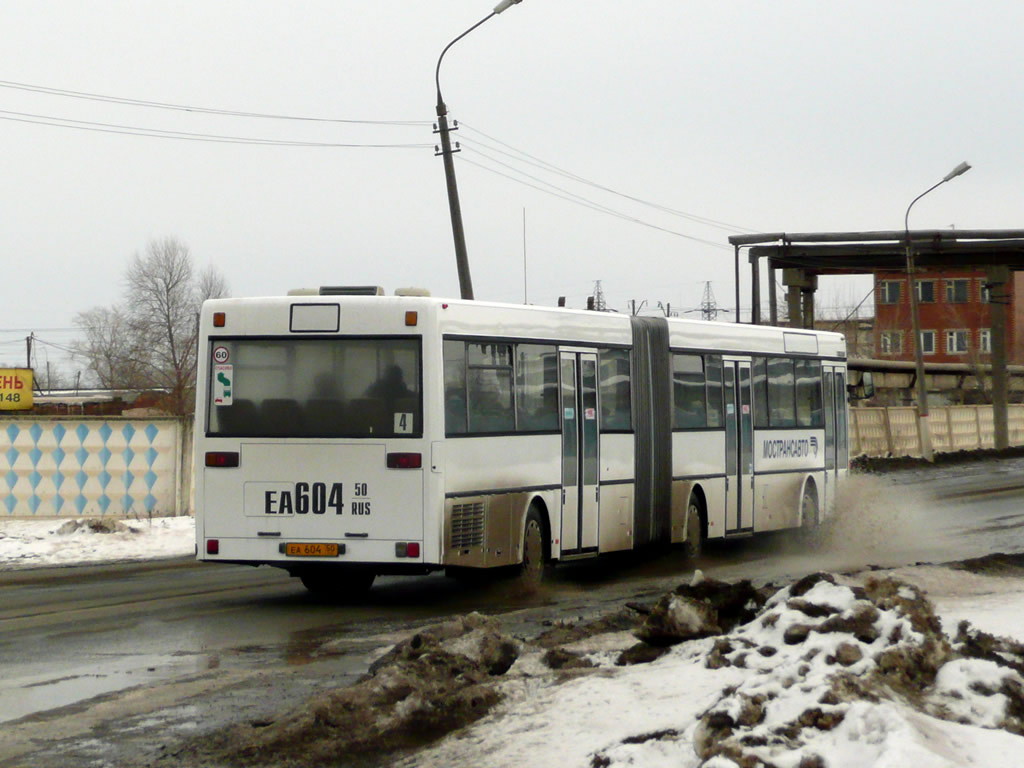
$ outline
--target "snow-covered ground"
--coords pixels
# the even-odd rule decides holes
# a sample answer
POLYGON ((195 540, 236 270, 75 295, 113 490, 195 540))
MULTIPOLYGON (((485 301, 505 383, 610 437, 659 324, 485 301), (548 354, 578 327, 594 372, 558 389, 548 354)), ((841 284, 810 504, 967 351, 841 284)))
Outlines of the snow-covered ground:
POLYGON ((114 526, 118 530, 97 532, 91 529, 84 520, 62 520, 0 519, 0 571, 26 568, 134 561, 185 556, 194 554, 194 519, 190 517, 162 517, 149 520, 123 520, 114 526))
MULTIPOLYGON (((517 764, 662 768, 736 768, 754 764, 788 768, 1017 767, 1024 761, 1024 737, 1011 732, 1023 722, 1021 659, 1002 653, 1003 662, 958 654, 954 637, 961 620, 996 636, 1024 638, 1024 579, 979 574, 937 566, 920 566, 819 582, 795 599, 789 585, 769 600, 754 619, 723 634, 680 643, 652 662, 618 665, 620 652, 638 642, 628 631, 598 634, 564 648, 593 666, 557 672, 544 664, 542 651, 528 644, 498 685, 504 700, 482 720, 450 735, 402 764, 429 767, 463 763, 488 768, 517 764), (920 588, 931 601, 953 653, 944 657, 934 681, 915 693, 879 674, 894 652, 911 657, 927 644, 909 609, 918 590, 904 586, 889 603, 871 602, 858 589, 871 577, 890 577, 920 588), (870 632, 823 630, 823 621, 851 619, 874 605, 870 632), (799 623, 812 628, 799 643, 785 639, 799 623), (708 754, 711 740, 735 744, 735 750, 708 754), (804 603, 825 609, 816 617, 804 603)), ((21 568, 187 556, 194 552, 193 519, 186 517, 123 522, 123 531, 99 532, 59 520, 0 520, 0 571, 21 568)))

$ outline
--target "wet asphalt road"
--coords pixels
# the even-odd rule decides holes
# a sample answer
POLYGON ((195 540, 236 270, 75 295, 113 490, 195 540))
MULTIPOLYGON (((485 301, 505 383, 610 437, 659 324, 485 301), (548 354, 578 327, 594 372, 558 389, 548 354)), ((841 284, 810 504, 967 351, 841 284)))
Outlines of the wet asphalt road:
MULTIPOLYGON (((469 586, 439 576, 379 579, 366 601, 345 605, 309 595, 298 581, 275 569, 207 565, 185 560, 138 565, 34 570, 0 573, 0 766, 145 765, 174 747, 175 739, 242 719, 261 719, 302 701, 312 692, 358 679, 377 650, 416 627, 473 610, 502 615, 506 632, 534 635, 546 621, 596 615, 630 600, 650 601, 691 574, 694 565, 672 552, 606 560, 559 569, 539 596, 514 596, 506 582, 469 586)), ((697 565, 717 578, 781 581, 815 570, 854 570, 866 566, 950 561, 999 551, 1024 552, 1024 458, 852 478, 835 522, 813 550, 792 535, 770 535, 713 546, 697 565)))

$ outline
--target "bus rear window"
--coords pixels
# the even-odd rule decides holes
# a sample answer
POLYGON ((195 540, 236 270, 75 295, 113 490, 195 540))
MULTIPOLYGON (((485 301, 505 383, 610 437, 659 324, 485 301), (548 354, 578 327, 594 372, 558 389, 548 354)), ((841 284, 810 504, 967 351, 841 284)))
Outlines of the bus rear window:
POLYGON ((410 437, 422 435, 421 352, 418 338, 356 339, 211 339, 209 351, 211 358, 208 407, 208 434, 212 436, 277 437, 410 437))

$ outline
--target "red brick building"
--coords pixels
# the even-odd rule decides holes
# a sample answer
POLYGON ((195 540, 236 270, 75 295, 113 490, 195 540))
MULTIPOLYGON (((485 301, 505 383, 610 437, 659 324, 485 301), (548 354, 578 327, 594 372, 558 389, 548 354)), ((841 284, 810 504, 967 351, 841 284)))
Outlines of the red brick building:
MULTIPOLYGON (((968 363, 989 362, 991 354, 991 298, 984 270, 948 269, 940 272, 918 270, 914 283, 918 292, 920 325, 923 338, 922 352, 925 363, 968 363)), ((914 360, 914 337, 906 272, 875 272, 875 357, 879 359, 914 360)), ((1007 304, 1007 363, 1024 364, 1024 273, 1012 272, 1004 300, 1007 304)))

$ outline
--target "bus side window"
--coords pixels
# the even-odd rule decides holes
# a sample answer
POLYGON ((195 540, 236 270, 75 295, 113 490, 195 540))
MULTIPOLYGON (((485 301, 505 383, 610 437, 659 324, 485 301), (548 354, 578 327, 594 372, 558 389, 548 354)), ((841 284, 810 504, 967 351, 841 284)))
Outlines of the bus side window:
POLYGON ((465 341, 445 340, 443 344, 444 381, 445 393, 445 433, 450 434, 464 434, 467 430, 466 366, 465 341))
POLYGON ((821 365, 819 361, 799 359, 795 361, 797 417, 797 425, 803 427, 821 427, 824 422, 824 416, 822 408, 821 380, 821 365))
POLYGON ((770 358, 767 363, 768 393, 769 418, 771 427, 791 427, 796 426, 794 369, 794 360, 787 358, 770 358))
POLYGON ((753 357, 752 362, 752 377, 754 424, 755 428, 767 428, 769 424, 767 385, 767 376, 766 357, 753 357))
POLYGON ((690 354, 672 354, 673 374, 673 414, 672 429, 702 428, 707 426, 706 407, 705 375, 702 356, 690 354))
POLYGON ((630 351, 626 349, 599 349, 599 393, 601 421, 600 425, 601 431, 629 431, 632 425, 631 400, 630 351))
POLYGON ((516 426, 518 431, 557 431, 559 427, 558 398, 558 362, 557 351, 554 346, 530 344, 517 344, 515 353, 516 407, 516 426))
POLYGON ((706 377, 707 405, 707 427, 724 427, 722 404, 723 400, 722 387, 722 358, 717 355, 708 355, 704 358, 706 377))

